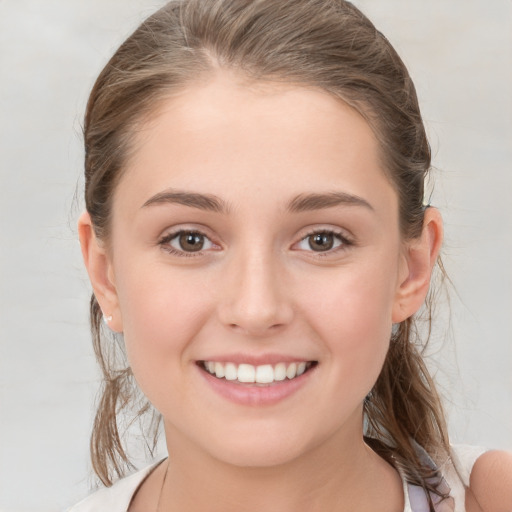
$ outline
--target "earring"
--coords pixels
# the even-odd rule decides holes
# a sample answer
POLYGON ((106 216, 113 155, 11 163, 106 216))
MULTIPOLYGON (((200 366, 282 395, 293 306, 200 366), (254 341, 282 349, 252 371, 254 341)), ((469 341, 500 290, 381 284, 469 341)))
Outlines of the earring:
POLYGON ((103 322, 107 325, 108 325, 110 321, 111 322, 113 317, 111 316, 113 315, 106 316, 104 313, 103 315, 103 322))

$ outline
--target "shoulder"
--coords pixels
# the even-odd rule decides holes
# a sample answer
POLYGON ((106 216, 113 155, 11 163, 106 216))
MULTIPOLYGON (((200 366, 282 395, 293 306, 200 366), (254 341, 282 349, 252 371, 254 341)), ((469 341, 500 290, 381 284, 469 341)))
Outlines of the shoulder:
POLYGON ((67 512, 127 512, 134 495, 141 484, 155 468, 159 464, 155 464, 146 468, 116 482, 112 487, 105 488, 95 492, 74 506, 67 510, 67 512))
POLYGON ((476 511, 491 512, 512 512, 512 452, 499 451, 493 450, 484 453, 477 459, 471 471, 470 482, 467 498, 468 508, 468 512, 476 511))

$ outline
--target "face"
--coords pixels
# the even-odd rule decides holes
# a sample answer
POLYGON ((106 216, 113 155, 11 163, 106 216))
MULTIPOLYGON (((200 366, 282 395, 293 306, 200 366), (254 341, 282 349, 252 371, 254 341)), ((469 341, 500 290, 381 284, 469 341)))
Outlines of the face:
POLYGON ((408 272, 399 230, 397 196, 381 168, 378 145, 370 127, 357 112, 323 92, 296 87, 240 85, 235 78, 220 74, 205 85, 193 87, 167 101, 137 135, 137 148, 114 194, 108 274, 116 295, 112 327, 123 332, 130 363, 141 389, 163 415, 168 439, 180 439, 196 449, 233 464, 254 466, 284 463, 333 441, 362 436, 362 402, 379 375, 387 351, 393 321, 397 321, 398 291, 408 272))

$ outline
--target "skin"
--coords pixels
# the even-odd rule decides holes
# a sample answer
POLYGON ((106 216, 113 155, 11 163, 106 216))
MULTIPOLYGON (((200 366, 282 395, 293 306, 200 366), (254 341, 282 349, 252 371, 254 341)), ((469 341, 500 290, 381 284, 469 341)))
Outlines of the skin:
POLYGON ((281 85, 250 86, 227 72, 218 72, 210 81, 191 87, 166 102, 138 133, 134 157, 130 160, 114 195, 111 238, 107 244, 96 239, 87 213, 80 218, 79 231, 85 261, 96 296, 105 315, 112 315, 111 329, 123 333, 130 362, 139 386, 163 416, 170 458, 145 481, 133 501, 130 511, 155 510, 162 487, 160 510, 207 511, 249 511, 263 509, 279 512, 335 510, 396 512, 403 509, 403 491, 398 473, 363 443, 362 402, 379 375, 388 347, 392 325, 414 314, 422 305, 442 240, 442 220, 433 207, 426 211, 422 235, 415 240, 403 240, 399 230, 397 194, 381 168, 378 142, 366 121, 350 107, 321 91, 281 85), (299 391, 273 405, 235 404, 216 394, 206 383, 196 363, 226 354, 257 356, 278 353, 318 363, 299 391), (361 200, 299 212, 289 210, 292 199, 305 194, 341 193, 361 200), (183 191, 216 196, 224 206, 222 213, 156 199, 169 192, 183 191), (167 236, 179 229, 200 231, 207 237, 205 248, 191 257, 171 253, 180 247, 167 236), (336 248, 322 253, 309 246, 311 230, 336 233, 336 248))
POLYGON ((473 468, 470 479, 470 487, 466 493, 466 507, 468 512, 508 512, 512 511, 512 453, 497 450, 493 450, 483 454, 476 462, 473 468))

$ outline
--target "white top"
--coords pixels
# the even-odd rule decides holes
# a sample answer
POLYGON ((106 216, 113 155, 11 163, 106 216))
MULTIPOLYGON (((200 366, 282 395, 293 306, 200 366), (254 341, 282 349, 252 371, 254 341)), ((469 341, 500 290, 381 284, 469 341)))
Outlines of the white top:
MULTIPOLYGON (((485 452, 484 448, 464 445, 452 446, 452 457, 440 467, 441 473, 450 491, 450 498, 436 505, 436 512, 465 512, 465 487, 469 486, 469 479, 473 465, 479 456, 485 452)), ((127 512, 133 497, 140 486, 158 464, 152 465, 117 482, 111 487, 99 490, 68 510, 67 512, 127 512)), ((422 488, 408 484, 402 476, 405 506, 403 512, 429 512, 426 496, 422 488)))

